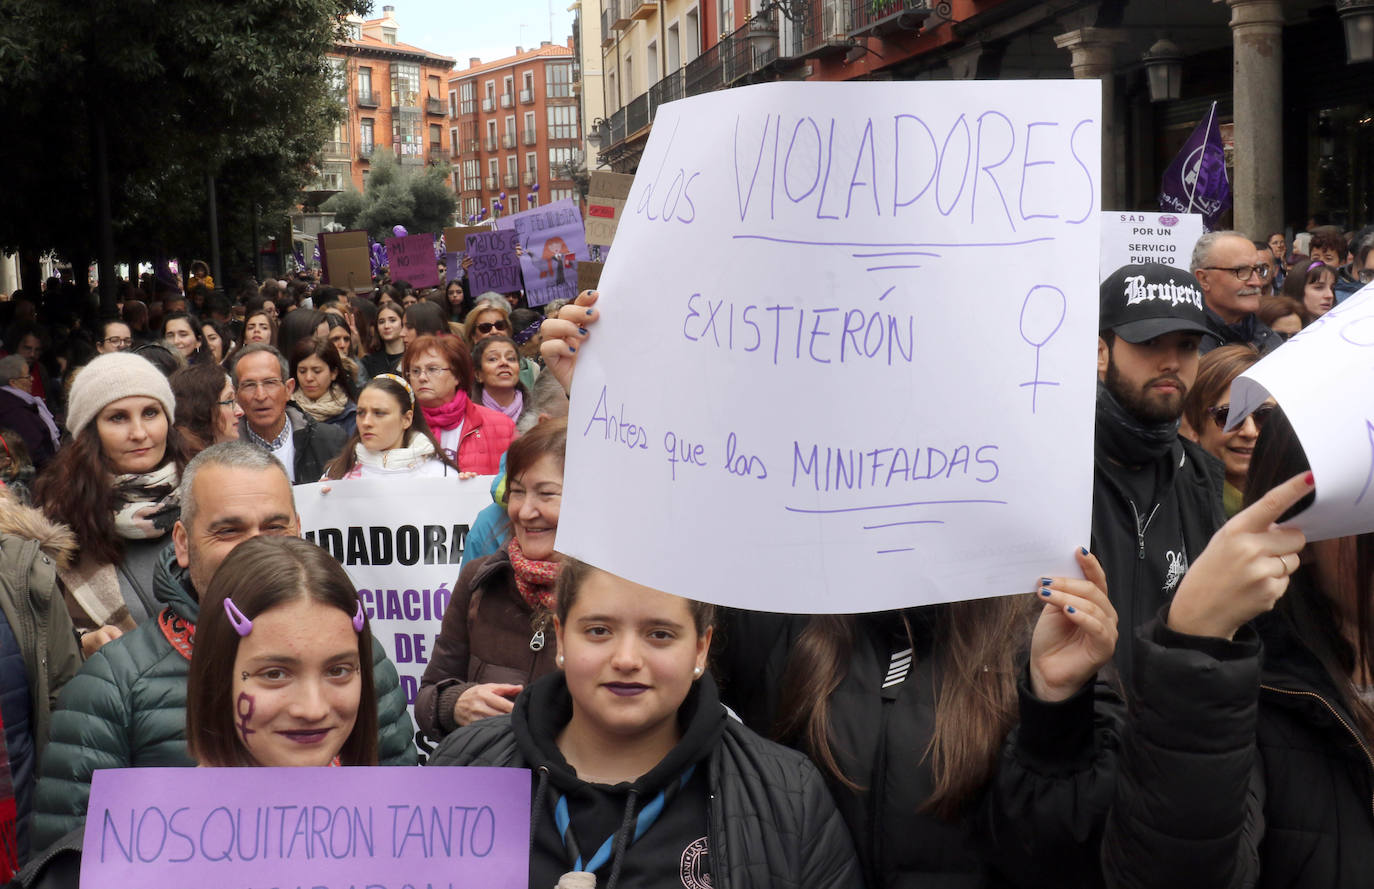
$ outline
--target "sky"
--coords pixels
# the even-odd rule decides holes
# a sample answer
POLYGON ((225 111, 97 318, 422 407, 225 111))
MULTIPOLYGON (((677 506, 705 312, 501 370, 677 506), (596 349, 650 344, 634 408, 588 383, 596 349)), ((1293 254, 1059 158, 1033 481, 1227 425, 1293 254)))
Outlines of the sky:
POLYGON ((456 71, 467 67, 469 58, 475 56, 486 62, 514 54, 516 47, 533 48, 545 39, 564 46, 572 31, 573 14, 566 9, 570 0, 373 0, 373 17, 379 17, 383 5, 394 5, 398 26, 398 40, 457 59, 456 71))

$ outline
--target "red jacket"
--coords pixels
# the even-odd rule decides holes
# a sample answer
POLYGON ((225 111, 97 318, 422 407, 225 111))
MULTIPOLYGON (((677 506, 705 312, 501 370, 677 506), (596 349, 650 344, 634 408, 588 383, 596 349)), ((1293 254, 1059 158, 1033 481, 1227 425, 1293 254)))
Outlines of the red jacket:
POLYGON ((517 437, 514 422, 503 414, 475 403, 469 398, 464 418, 459 448, 455 459, 460 471, 476 473, 480 475, 493 475, 499 473, 501 459, 511 442, 517 437))

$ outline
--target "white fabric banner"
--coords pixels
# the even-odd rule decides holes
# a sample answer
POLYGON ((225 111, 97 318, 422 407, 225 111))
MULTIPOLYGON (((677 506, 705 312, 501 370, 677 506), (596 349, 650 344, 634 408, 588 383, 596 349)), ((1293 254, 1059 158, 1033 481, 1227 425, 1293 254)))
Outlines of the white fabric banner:
POLYGON ((648 586, 721 604, 789 612, 859 612, 1028 591, 1042 574, 1077 571, 1070 554, 1089 540, 1098 297, 1100 101, 1098 80, 1024 82, 770 84, 711 93, 665 105, 658 113, 599 287, 604 316, 580 358, 573 395, 559 549, 648 586))

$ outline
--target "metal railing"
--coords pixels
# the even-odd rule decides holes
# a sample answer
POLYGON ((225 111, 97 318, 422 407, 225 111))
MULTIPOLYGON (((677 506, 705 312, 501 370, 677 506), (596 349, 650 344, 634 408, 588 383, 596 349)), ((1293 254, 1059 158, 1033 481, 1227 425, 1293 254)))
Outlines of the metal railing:
POLYGON ((479 192, 482 190, 482 180, 480 176, 473 178, 467 178, 463 180, 463 187, 464 191, 479 192))
POLYGON ((523 185, 528 186, 533 185, 536 181, 536 173, 527 169, 522 175, 522 181, 523 185))
POLYGON ((360 107, 373 108, 378 108, 380 104, 380 99, 376 91, 366 91, 368 92, 359 91, 357 97, 357 103, 360 107))
POLYGON ((493 152, 497 150, 497 138, 488 136, 485 140, 485 148, 487 152, 493 152))
POLYGON ((649 91, 651 113, 656 114, 657 107, 667 103, 684 97, 684 84, 683 71, 680 69, 668 75, 653 85, 649 91))
POLYGON ((507 150, 516 148, 517 139, 514 133, 506 133, 502 138, 502 147, 507 150))
POLYGON ((649 94, 646 92, 639 95, 626 106, 625 128, 627 136, 635 134, 650 124, 651 120, 649 101, 649 94))
POLYGON ((503 180, 505 188, 512 189, 516 187, 518 183, 518 175, 506 173, 503 180))
POLYGON ((442 99, 432 97, 428 97, 426 101, 426 109, 427 113, 435 115, 442 115, 446 114, 446 102, 442 99))
POLYGON ((480 139, 474 138, 462 140, 463 150, 466 153, 477 153, 480 148, 480 139))
POLYGON ((501 108, 508 109, 514 106, 514 96, 509 93, 503 93, 500 98, 501 108))
POLYGON ((916 31, 932 12, 930 4, 924 0, 849 0, 848 6, 849 24, 848 36, 881 35, 903 30, 916 31))
POLYGON ((358 153, 359 159, 365 161, 370 159, 376 148, 375 143, 371 142, 364 142, 359 144, 358 153))
POLYGON ((323 154, 327 157, 334 157, 345 158, 349 157, 350 145, 348 141, 337 141, 331 140, 325 142, 323 148, 323 154))
POLYGON ((499 186, 499 177, 493 176, 487 176, 485 180, 487 190, 492 191, 496 190, 499 186))
POLYGON ((520 104, 531 104, 533 101, 533 90, 525 89, 521 89, 519 96, 520 104))
POLYGON ((484 97, 482 100, 482 110, 485 112, 491 112, 495 110, 495 104, 493 98, 489 97, 484 97))
POLYGON ((526 146, 532 146, 536 144, 537 138, 537 130, 530 128, 526 128, 523 132, 523 144, 526 146))

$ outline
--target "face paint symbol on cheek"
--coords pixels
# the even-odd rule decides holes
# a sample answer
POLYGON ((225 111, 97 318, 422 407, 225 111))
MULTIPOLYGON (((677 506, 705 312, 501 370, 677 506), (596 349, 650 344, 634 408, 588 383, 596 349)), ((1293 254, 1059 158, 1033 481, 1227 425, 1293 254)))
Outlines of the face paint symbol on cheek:
POLYGON ((255 701, 253 697, 245 692, 241 692, 236 703, 236 713, 240 720, 238 727, 245 743, 249 734, 256 732, 248 727, 248 722, 252 717, 255 710, 255 701))

